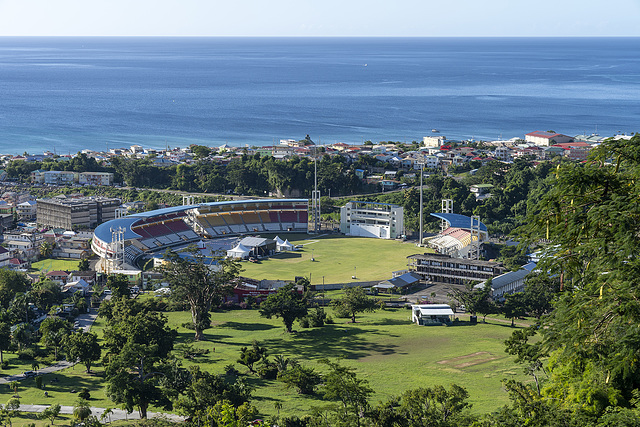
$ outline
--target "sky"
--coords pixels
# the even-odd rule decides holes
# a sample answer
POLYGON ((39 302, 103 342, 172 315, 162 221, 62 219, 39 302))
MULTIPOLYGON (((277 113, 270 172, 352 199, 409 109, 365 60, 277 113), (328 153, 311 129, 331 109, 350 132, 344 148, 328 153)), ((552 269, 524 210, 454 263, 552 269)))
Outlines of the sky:
POLYGON ((515 37, 546 36, 639 36, 640 0, 363 0, 47 0, 0 0, 0 36, 319 36, 443 37, 496 36, 515 37))

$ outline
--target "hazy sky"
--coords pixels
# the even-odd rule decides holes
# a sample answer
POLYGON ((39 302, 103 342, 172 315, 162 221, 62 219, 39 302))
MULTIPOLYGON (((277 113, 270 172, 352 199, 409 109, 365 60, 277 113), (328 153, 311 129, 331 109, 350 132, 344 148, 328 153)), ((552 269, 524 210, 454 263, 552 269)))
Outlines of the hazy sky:
POLYGON ((0 36, 41 36, 45 35, 68 36, 170 36, 639 36, 640 0, 355 0, 65 0, 0 0, 0 36))

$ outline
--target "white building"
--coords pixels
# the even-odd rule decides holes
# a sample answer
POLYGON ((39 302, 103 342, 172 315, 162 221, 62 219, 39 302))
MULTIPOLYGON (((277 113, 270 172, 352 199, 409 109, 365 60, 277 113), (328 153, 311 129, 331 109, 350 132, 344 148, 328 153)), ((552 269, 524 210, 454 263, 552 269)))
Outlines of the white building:
POLYGON ((423 137, 423 145, 426 147, 440 147, 445 144, 446 138, 445 136, 427 136, 423 137))
POLYGON ((532 143, 538 146, 550 146, 559 143, 570 142, 574 141, 572 137, 566 135, 550 132, 539 131, 535 131, 525 135, 525 141, 532 143))
POLYGON ((387 239, 394 239, 404 234, 403 215, 403 208, 397 205, 373 202, 369 202, 351 201, 341 208, 341 233, 352 236, 371 237, 387 239))
POLYGON ((84 185, 103 185, 108 186, 113 184, 113 180, 114 174, 106 172, 83 172, 78 175, 78 183, 84 185))

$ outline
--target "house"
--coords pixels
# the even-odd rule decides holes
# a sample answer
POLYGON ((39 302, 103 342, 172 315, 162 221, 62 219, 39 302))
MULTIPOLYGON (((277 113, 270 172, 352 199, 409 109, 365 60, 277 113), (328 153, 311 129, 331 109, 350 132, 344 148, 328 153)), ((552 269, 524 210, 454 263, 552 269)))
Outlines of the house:
POLYGON ((69 273, 68 278, 69 282, 74 282, 82 280, 86 282, 91 285, 95 282, 96 276, 96 272, 91 270, 87 271, 73 271, 69 273))
POLYGON ((492 197, 491 196, 490 192, 494 185, 490 184, 476 184, 470 186, 470 192, 474 194, 476 198, 476 200, 483 200, 487 198, 492 197))
POLYGON ((443 325, 450 324, 453 319, 454 313, 450 306, 446 304, 423 304, 419 305, 411 305, 412 313, 412 322, 421 325, 443 325))
POLYGON ((5 248, 1 246, 0 247, 0 268, 10 266, 11 252, 5 248))
POLYGON ((46 273, 46 278, 63 285, 66 284, 68 279, 69 275, 70 274, 65 271, 58 271, 54 270, 46 273))
POLYGON ((74 295, 77 291, 82 292, 82 296, 87 296, 90 290, 90 286, 87 282, 81 279, 77 281, 69 282, 63 286, 63 291, 74 295))

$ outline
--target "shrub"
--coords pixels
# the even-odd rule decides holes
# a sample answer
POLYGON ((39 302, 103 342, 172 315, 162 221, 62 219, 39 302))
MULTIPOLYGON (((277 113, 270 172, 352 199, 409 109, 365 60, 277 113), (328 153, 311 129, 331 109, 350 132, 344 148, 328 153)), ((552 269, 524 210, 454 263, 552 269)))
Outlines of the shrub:
POLYGON ((10 366, 8 361, 6 360, 5 360, 0 364, 0 368, 4 370, 5 370, 9 369, 10 366))
POLYGON ((328 324, 334 324, 334 321, 332 317, 331 316, 327 316, 326 320, 325 318, 325 323, 328 324))
POLYGON ((349 311, 345 306, 341 305, 335 305, 333 308, 334 313, 337 317, 342 318, 349 318, 351 317, 351 313, 349 311))
POLYGON ((276 379, 278 373, 278 369, 275 364, 263 358, 261 365, 258 367, 257 372, 260 377, 264 379, 276 379))
POLYGON ((234 364, 229 364, 224 367, 225 374, 228 375, 235 376, 239 375, 239 371, 236 369, 234 364))
POLYGON ((22 350, 17 353, 20 360, 34 360, 36 355, 36 353, 33 349, 29 348, 22 350))
POLYGON ((182 327, 191 330, 195 330, 195 328, 193 324, 193 322, 185 322, 181 324, 182 327))
POLYGON ((321 376, 312 368, 305 367, 301 365, 297 365, 292 368, 287 370, 279 376, 279 379, 284 382, 290 387, 295 387, 299 394, 313 394, 317 385, 322 382, 321 376))
POLYGON ((302 328, 309 328, 310 324, 310 321, 308 317, 304 317, 299 319, 299 323, 302 328))
POLYGON ((39 375, 35 377, 35 383, 37 388, 42 389, 42 384, 43 380, 41 375, 40 377, 39 375))
POLYGON ((311 327, 320 327, 324 326, 327 316, 323 308, 318 307, 313 310, 311 310, 308 316, 309 322, 311 327))
POLYGON ((90 398, 90 393, 88 389, 87 388, 83 388, 78 394, 78 397, 85 400, 89 400, 90 398))

